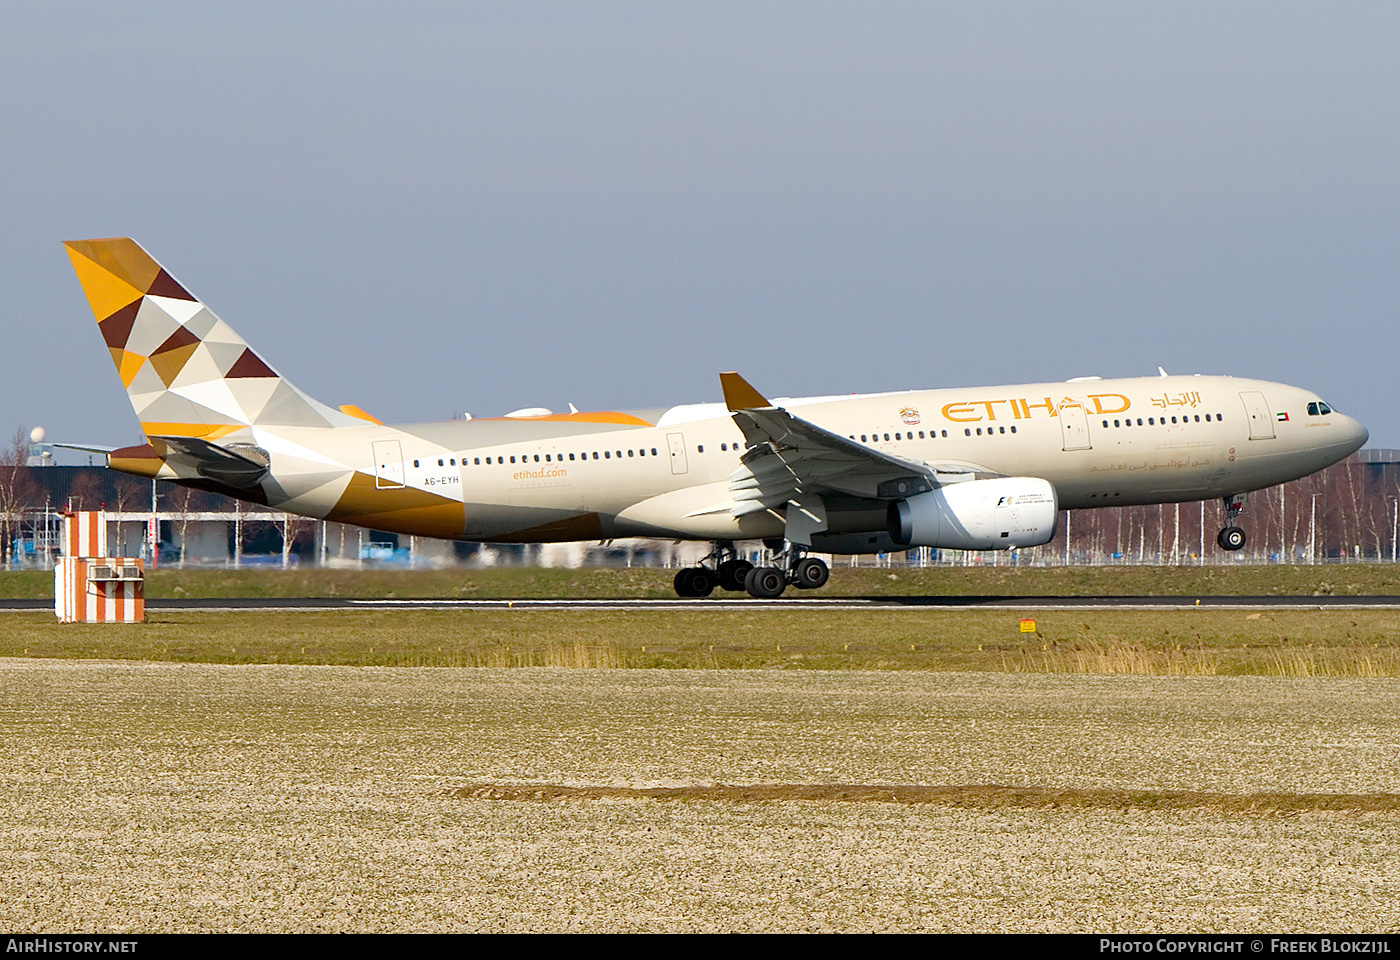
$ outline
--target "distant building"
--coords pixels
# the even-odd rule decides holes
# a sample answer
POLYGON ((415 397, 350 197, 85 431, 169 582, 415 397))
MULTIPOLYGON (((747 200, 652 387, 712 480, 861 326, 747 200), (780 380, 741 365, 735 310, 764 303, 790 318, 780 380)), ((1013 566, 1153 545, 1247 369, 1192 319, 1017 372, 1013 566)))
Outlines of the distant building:
POLYGON ((287 563, 351 566, 363 564, 413 566, 677 566, 695 562, 710 549, 704 544, 632 540, 603 543, 529 544, 482 544, 413 537, 287 514, 206 491, 136 478, 95 466, 56 466, 48 459, 46 465, 22 468, 19 485, 24 489, 22 519, 13 535, 14 563, 47 565, 59 550, 60 512, 66 509, 108 511, 109 541, 113 555, 150 558, 148 535, 153 515, 159 532, 157 565, 180 563, 203 566, 280 565, 284 561, 284 542, 290 540, 285 557, 287 563))

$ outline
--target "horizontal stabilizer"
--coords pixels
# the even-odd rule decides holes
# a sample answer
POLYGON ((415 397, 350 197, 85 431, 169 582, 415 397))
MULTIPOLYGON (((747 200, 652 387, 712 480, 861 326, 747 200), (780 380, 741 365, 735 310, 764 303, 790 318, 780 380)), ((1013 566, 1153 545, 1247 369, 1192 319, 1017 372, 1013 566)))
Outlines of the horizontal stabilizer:
POLYGON ((269 471, 270 458, 265 450, 250 444, 230 444, 222 446, 197 438, 173 436, 152 436, 152 446, 168 448, 163 458, 169 463, 173 460, 191 463, 199 476, 236 488, 245 489, 256 486, 269 471))
POLYGON ((95 453, 108 454, 119 448, 110 445, 86 444, 55 442, 50 445, 52 446, 65 449, 71 449, 91 453, 95 453))

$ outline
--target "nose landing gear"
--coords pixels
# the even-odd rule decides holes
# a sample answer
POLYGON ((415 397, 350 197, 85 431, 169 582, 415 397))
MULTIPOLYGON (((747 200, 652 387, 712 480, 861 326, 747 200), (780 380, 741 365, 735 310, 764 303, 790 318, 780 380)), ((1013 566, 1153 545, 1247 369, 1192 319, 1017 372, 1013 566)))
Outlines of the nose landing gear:
POLYGON ((1217 538, 1218 546, 1227 551, 1236 551, 1245 546, 1247 537, 1244 530, 1233 523, 1242 511, 1246 500, 1246 494, 1241 493, 1227 496, 1222 500, 1226 513, 1227 524, 1219 533, 1217 538))

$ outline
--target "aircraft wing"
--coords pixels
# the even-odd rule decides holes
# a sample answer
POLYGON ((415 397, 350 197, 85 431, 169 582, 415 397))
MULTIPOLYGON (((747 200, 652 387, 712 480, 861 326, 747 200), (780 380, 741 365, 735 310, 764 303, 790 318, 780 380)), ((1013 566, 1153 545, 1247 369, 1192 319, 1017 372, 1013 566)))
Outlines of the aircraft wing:
POLYGON ((869 499, 899 499, 930 490, 936 486, 989 475, 986 469, 976 464, 959 462, 930 464, 879 451, 822 428, 770 403, 735 372, 720 374, 727 404, 749 447, 740 458, 741 466, 730 475, 730 489, 735 505, 730 512, 736 517, 780 506, 804 494, 840 493, 869 499))

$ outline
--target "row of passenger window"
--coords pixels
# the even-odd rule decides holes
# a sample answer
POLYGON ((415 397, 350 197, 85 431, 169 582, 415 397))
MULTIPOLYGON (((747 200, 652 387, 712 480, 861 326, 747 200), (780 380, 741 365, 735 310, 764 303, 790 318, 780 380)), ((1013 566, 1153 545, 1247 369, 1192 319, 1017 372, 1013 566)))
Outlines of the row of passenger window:
MULTIPOLYGON (((660 456, 657 448, 640 448, 635 450, 595 451, 567 455, 567 461, 607 459, 629 457, 660 456)), ((915 431, 899 431, 892 435, 888 432, 858 435, 861 443, 886 441, 916 440, 915 431)), ((1137 418, 1115 419, 1111 421, 1112 427, 1168 425, 1168 417, 1137 418)), ((1017 426, 986 427, 964 428, 965 436, 987 436, 1017 434, 1017 426)), ((480 457, 462 458, 462 465, 517 464, 517 455, 480 457)), ((565 462, 565 454, 548 454, 519 455, 519 463, 538 462, 565 462)), ((927 439, 948 438, 948 430, 917 431, 917 439, 927 439)), ((1192 416, 1170 417, 1170 424, 1203 422, 1200 414, 1192 416)), ((456 466, 456 458, 437 458, 437 466, 456 466)), ((721 451, 740 451, 739 443, 721 443, 721 451)), ((1213 421, 1223 422, 1223 415, 1216 413, 1213 421)), ((1204 422, 1212 422, 1212 414, 1204 414, 1204 422)), ((1101 422, 1104 428, 1110 428, 1110 421, 1106 419, 1101 422)), ((704 445, 697 445, 696 453, 704 453, 704 445)), ((420 460, 414 459, 413 464, 415 468, 420 467, 420 460)), ((856 440, 858 436, 851 434, 848 439, 856 440)), ((1310 405, 1309 414, 1313 413, 1310 405)))
MULTIPOLYGON (((917 439, 935 439, 948 437, 948 431, 945 429, 940 431, 931 430, 926 432, 921 430, 917 432, 917 439)), ((1002 426, 997 428, 989 427, 985 428, 985 435, 990 436, 1000 434, 1017 433, 1017 429, 1014 425, 1009 428, 1002 426)), ((914 430, 906 433, 898 432, 893 434, 893 441, 916 439, 914 430)), ((882 433, 876 433, 868 435, 864 434, 859 436, 860 442, 880 442, 882 433)), ((964 432, 966 436, 974 436, 974 428, 965 428, 964 432)), ((984 435, 984 428, 978 426, 975 430, 975 435, 980 436, 984 435)), ((891 433, 883 433, 883 441, 891 441, 891 433)), ((856 435, 848 435, 849 439, 856 440, 856 435)))
MULTIPOLYGON (((531 462, 531 455, 494 456, 467 458, 462 458, 462 466, 482 465, 526 463, 531 462)), ((591 451, 592 460, 624 458, 623 450, 606 451, 591 451)), ((657 448, 629 450, 625 450, 625 457, 659 456, 657 448)), ((547 454, 542 457, 538 454, 533 454, 533 462, 566 462, 564 454, 547 454)), ((587 460, 590 458, 590 452, 583 453, 568 453, 567 461, 587 460)), ((456 466, 456 458, 437 458, 437 466, 456 466)), ((420 460, 416 459, 412 462, 415 468, 420 467, 420 460)))
MULTIPOLYGON (((869 435, 863 434, 859 436, 859 441, 863 443, 872 442, 881 442, 881 433, 877 432, 869 435)), ((893 440, 897 441, 904 440, 915 440, 915 434, 912 430, 907 433, 899 432, 893 433, 893 440)), ((937 439, 938 431, 927 431, 927 438, 923 430, 917 432, 917 439, 937 439)), ((891 441, 891 434, 887 432, 883 434, 883 441, 891 441)), ((946 438, 948 434, 947 430, 942 430, 942 437, 946 438)), ((849 439, 856 440, 856 435, 848 435, 849 439)))
MULTIPOLYGON (((1138 417, 1135 422, 1131 417, 1121 421, 1115 418, 1112 422, 1112 427, 1130 427, 1135 425, 1140 426, 1168 425, 1168 417, 1147 417, 1145 423, 1143 418, 1138 417)), ((1202 423, 1202 415, 1183 415, 1179 418, 1181 424, 1193 422, 1202 423)), ((1214 415, 1215 422, 1223 422, 1223 416, 1218 413, 1214 415)), ((1212 422, 1212 414, 1204 414, 1204 422, 1212 422)), ((1170 424, 1178 424, 1178 417, 1173 415, 1170 419, 1170 424)), ((1110 427, 1110 421, 1106 419, 1102 421, 1104 429, 1110 427)))

